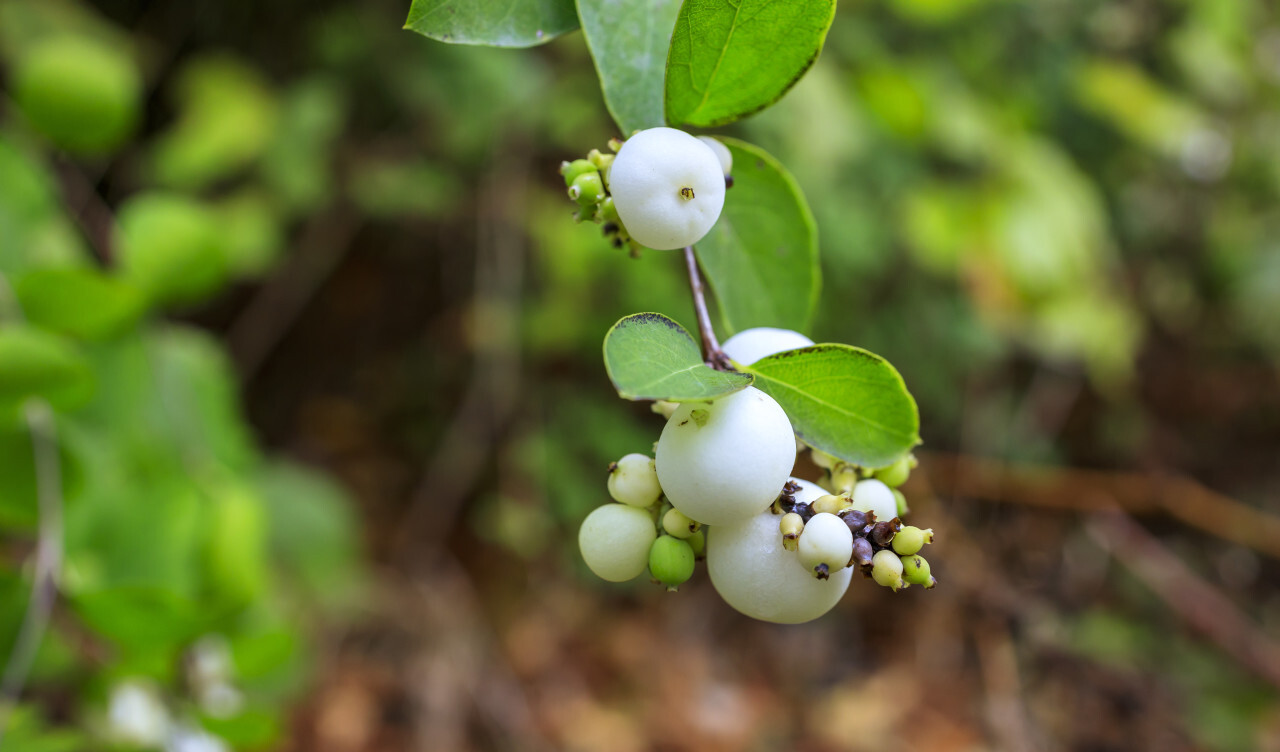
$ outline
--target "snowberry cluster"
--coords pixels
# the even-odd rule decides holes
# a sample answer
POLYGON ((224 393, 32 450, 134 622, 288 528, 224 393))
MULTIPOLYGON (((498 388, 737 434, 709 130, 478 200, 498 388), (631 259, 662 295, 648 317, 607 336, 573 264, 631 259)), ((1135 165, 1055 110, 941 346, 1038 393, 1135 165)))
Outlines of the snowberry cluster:
MULTIPOLYGON (((629 454, 611 465, 607 488, 614 501, 591 512, 580 529, 579 544, 585 562, 598 576, 611 581, 628 581, 648 569, 653 579, 673 590, 692 576, 696 560, 704 557, 712 586, 731 607, 753 618, 784 624, 813 620, 830 610, 847 590, 855 567, 879 584, 897 591, 912 584, 933 587, 934 581, 920 550, 932 540, 932 531, 902 525, 906 498, 895 488, 905 481, 916 461, 910 455, 883 469, 858 468, 814 449, 811 456, 825 474, 819 483, 791 477, 798 451, 809 450, 797 440, 785 411, 773 398, 752 386, 718 399, 668 406, 666 421, 653 455, 629 454)), ((725 352, 736 362, 745 366, 768 354, 813 344, 801 334, 775 329, 746 330, 725 343, 725 352)))
POLYGON ((561 170, 570 197, 580 205, 574 219, 579 222, 589 220, 602 224, 605 235, 611 237, 616 247, 629 246, 634 254, 643 246, 657 250, 670 250, 692 245, 706 235, 721 214, 732 165, 731 153, 721 142, 709 137, 695 137, 677 129, 660 127, 636 132, 624 142, 611 139, 609 155, 593 148, 586 158, 562 163, 561 170))

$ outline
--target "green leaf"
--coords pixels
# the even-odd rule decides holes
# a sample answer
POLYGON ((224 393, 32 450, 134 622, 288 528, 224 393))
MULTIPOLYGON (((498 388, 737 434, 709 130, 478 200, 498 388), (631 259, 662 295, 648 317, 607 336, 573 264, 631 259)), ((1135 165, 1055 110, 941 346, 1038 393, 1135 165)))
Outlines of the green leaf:
POLYGON ((741 373, 717 371, 704 364, 699 347, 690 335, 675 321, 656 313, 641 313, 624 317, 611 328, 604 341, 605 368, 620 396, 632 400, 666 400, 679 402, 711 399, 740 390, 751 384, 751 376, 741 373))
POLYGON ((159 651, 193 639, 205 628, 200 606, 169 591, 159 588, 127 586, 101 589, 76 595, 72 604, 82 620, 96 632, 132 652, 148 652, 159 651))
POLYGON ((816 60, 835 14, 835 0, 685 0, 677 21, 667 61, 665 112, 668 123, 709 127, 730 123, 760 110, 778 100, 816 60))
POLYGON ((667 55, 680 6, 680 0, 655 0, 641 3, 624 0, 578 0, 578 11, 585 37, 599 76, 606 105, 624 136, 635 130, 665 125, 664 88, 667 55))
POLYGON ((797 434, 808 444, 851 463, 866 467, 878 468, 891 464, 920 442, 918 434, 919 422, 917 407, 898 372, 883 358, 861 349, 841 344, 821 344, 773 355, 758 361, 744 370, 755 375, 755 386, 769 394, 784 408, 797 434))
POLYGON ((137 290, 128 284, 89 267, 77 268, 37 268, 17 278, 14 287, 24 315, 30 323, 55 332, 87 340, 105 339, 134 324, 144 311, 144 300, 137 290))
POLYGON ((714 228, 696 246, 697 255, 718 303, 722 321, 729 334, 752 327, 767 326, 806 331, 818 300, 821 279, 818 262, 817 229, 811 212, 795 180, 772 156, 755 146, 735 139, 721 138, 733 154, 733 187, 727 191, 724 209, 714 228))
POLYGON ((202 203, 177 193, 154 192, 136 195, 128 200, 119 211, 119 241, 120 267, 124 278, 142 290, 150 300, 159 304, 192 303, 211 295, 222 285, 228 276, 226 252, 217 213, 202 203))
POLYGON ((528 47, 544 43, 559 35, 578 28, 578 22, 573 0, 413 0, 405 28, 446 43, 484 45, 502 47, 528 47))
POLYGON ((58 336, 33 328, 21 326, 0 329, 0 418, 13 414, 28 398, 39 397, 45 399, 55 408, 64 409, 80 405, 90 397, 93 389, 93 375, 83 357, 68 343, 58 336))

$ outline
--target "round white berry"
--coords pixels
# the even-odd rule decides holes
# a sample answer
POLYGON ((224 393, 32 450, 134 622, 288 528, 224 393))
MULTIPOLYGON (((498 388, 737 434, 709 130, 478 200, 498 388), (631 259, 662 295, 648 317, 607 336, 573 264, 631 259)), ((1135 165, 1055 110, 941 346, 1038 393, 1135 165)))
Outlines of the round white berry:
POLYGON ((777 353, 814 345, 812 340, 800 333, 790 330, 766 327, 760 327, 744 330, 735 334, 723 343, 722 350, 734 361, 742 365, 750 365, 767 356, 777 353))
POLYGON ((607 483, 609 494, 616 501, 638 507, 649 507, 658 500, 662 492, 658 479, 653 460, 645 454, 633 453, 625 456, 612 465, 607 483))
POLYGON ((609 186, 617 212, 628 233, 640 244, 656 250, 670 250, 694 244, 708 232, 720 216, 725 196, 725 182, 719 159, 710 147, 685 132, 665 127, 658 127, 636 133, 623 144, 609 169, 609 186))
POLYGON ((765 511, 747 520, 723 526, 713 526, 708 529, 707 564, 709 577, 718 594, 734 609, 753 618, 775 623, 796 624, 816 619, 831 609, 847 591, 853 569, 847 567, 832 573, 827 580, 817 579, 798 564, 796 555, 784 548, 777 515, 765 511))
POLYGON ((641 574, 648 566, 649 550, 656 537, 655 523, 647 510, 630 505, 609 503, 591 512, 583 522, 579 532, 579 545, 584 561, 595 574, 605 580, 615 582, 627 581, 641 574))
POLYGON ((874 479, 867 479, 858 482, 854 487, 853 494, 853 508, 866 512, 874 512, 878 521, 887 521, 897 517, 898 504, 892 489, 880 480, 874 479))
POLYGON ((702 135, 696 138, 709 147, 715 154, 721 166, 722 173, 726 176, 731 174, 733 161, 732 154, 726 145, 714 137, 702 135))
POLYGON ((847 566, 852 555, 853 545, 853 537, 849 526, 835 514, 827 513, 817 513, 805 525, 798 542, 798 556, 800 564, 811 574, 816 574, 817 567, 824 565, 823 575, 839 570, 847 566))
POLYGON ((661 486, 671 504, 692 519, 710 525, 720 525, 752 517, 769 506, 778 496, 794 464, 795 446, 791 425, 785 413, 776 401, 758 389, 749 387, 711 402, 683 403, 666 423, 656 447, 656 469, 661 486))

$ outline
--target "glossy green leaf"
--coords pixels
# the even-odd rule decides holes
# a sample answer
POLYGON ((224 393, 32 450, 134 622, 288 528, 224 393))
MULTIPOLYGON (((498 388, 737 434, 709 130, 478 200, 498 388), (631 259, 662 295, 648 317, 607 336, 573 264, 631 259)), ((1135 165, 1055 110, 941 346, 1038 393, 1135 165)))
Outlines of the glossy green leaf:
POLYGON ((135 323, 144 311, 144 299, 136 289, 124 282, 90 267, 72 268, 37 268, 17 278, 14 288, 23 312, 29 322, 46 329, 78 338, 93 340, 110 337, 135 323))
POLYGON ((721 139, 733 154, 733 187, 727 191, 724 209, 716 225, 696 246, 697 256, 717 300, 723 324, 729 334, 749 328, 767 326, 806 331, 818 300, 820 284, 816 223, 796 181, 772 156, 751 144, 727 138, 721 139))
POLYGON ((692 401, 710 399, 737 391, 751 384, 750 375, 715 370, 704 364, 699 346, 689 334, 675 321, 656 313, 642 313, 624 317, 606 335, 604 346, 605 367, 620 396, 633 400, 692 401))
POLYGON ((53 407, 63 409, 80 405, 92 395, 93 375, 85 360, 73 346, 56 335, 26 326, 0 328, 0 418, 12 417, 23 402, 30 398, 37 397, 47 400, 53 407))
POLYGON ((573 0, 413 0, 405 28, 443 42, 504 47, 528 47, 544 43, 555 37, 579 27, 573 0))
POLYGON ((677 21, 667 61, 665 108, 667 122, 707 127, 728 124, 769 106, 789 90, 818 57, 835 12, 835 0, 685 0, 677 21))
POLYGON ((664 84, 668 51, 680 6, 680 0, 655 0, 643 3, 624 0, 578 0, 578 11, 587 43, 595 63, 606 105, 624 136, 635 130, 665 125, 664 84))
POLYGON ((841 344, 821 344, 765 357, 744 370, 755 375, 755 386, 769 394, 784 408, 797 434, 808 444, 854 464, 873 468, 888 466, 919 443, 919 421, 917 407, 898 372, 883 358, 861 349, 841 344))

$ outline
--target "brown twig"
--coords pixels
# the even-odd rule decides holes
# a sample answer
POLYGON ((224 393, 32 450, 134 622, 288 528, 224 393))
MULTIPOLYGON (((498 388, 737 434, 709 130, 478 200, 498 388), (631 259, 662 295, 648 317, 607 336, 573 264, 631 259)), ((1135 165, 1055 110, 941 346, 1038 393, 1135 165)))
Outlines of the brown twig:
POLYGON ((1118 506, 1129 514, 1148 514, 1164 512, 1185 523, 1223 539, 1280 560, 1280 518, 1211 490, 1189 478, 1136 472, 1092 470, 1018 464, 979 457, 930 452, 917 452, 939 492, 971 498, 1082 512, 1104 511, 1118 506))
POLYGON ((729 358, 721 348, 712 326, 706 302, 704 284, 692 246, 687 246, 683 249, 694 307, 698 322, 704 358, 707 365, 717 370, 726 371, 733 370, 729 358))
POLYGON ((90 248, 102 266, 111 267, 115 259, 114 245, 115 221, 113 213, 103 200, 90 180, 77 166, 64 158, 58 158, 54 163, 65 204, 88 240, 90 248))
POLYGON ((1181 560, 1119 509, 1094 513, 1086 527, 1091 537, 1142 581, 1191 627, 1202 634, 1245 667, 1280 689, 1280 647, 1263 632, 1224 595, 1189 569, 1181 560))

